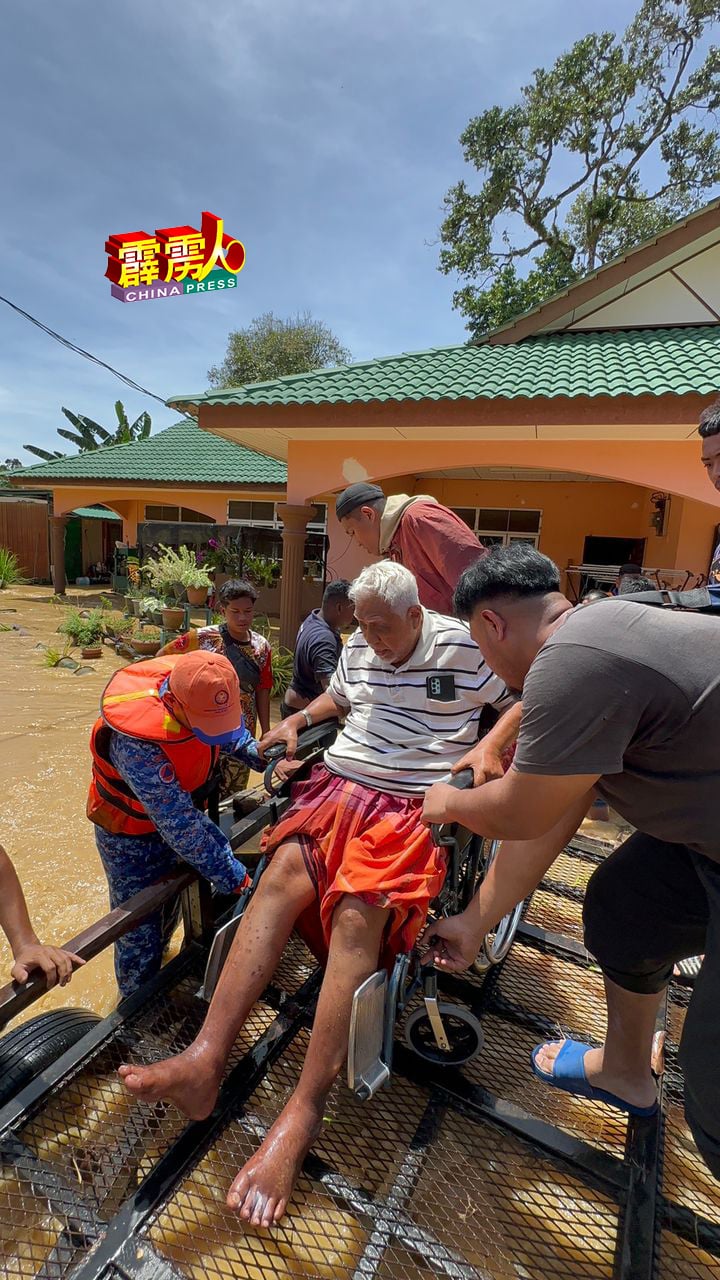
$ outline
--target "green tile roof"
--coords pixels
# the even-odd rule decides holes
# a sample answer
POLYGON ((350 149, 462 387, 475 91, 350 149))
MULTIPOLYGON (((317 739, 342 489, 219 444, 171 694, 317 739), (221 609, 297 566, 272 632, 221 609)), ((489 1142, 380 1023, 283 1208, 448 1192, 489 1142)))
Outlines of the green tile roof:
POLYGON ((184 411, 203 404, 248 406, 255 405, 326 404, 381 401, 555 397, 685 394, 715 392, 720 380, 720 325, 612 331, 577 331, 529 337, 513 345, 466 345, 431 349, 234 388, 171 398, 167 403, 184 411))
POLYGON ((123 518, 106 508, 88 507, 81 507, 73 510, 71 514, 82 518, 101 519, 106 519, 114 521, 119 521, 123 518))
POLYGON ((234 484, 238 486, 265 484, 285 485, 287 470, 284 463, 201 430, 193 420, 185 419, 142 441, 110 446, 50 462, 44 462, 12 473, 34 480, 61 481, 111 480, 129 482, 196 484, 234 484))

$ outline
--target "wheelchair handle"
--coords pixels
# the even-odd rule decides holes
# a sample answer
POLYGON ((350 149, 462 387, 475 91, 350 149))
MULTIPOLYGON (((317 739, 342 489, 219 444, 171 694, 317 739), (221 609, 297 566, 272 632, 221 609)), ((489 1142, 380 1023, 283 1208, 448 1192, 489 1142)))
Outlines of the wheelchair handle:
MULTIPOLYGON (((331 719, 308 727, 298 733, 297 738, 296 758, 306 755, 333 730, 337 727, 339 721, 331 719)), ((272 781, 275 769, 280 760, 284 759, 286 755, 286 743, 278 742, 269 748, 265 754, 265 758, 268 763, 263 776, 263 784, 267 793, 275 796, 276 790, 273 786, 272 781)))
MULTIPOLYGON (((472 768, 467 768, 452 776, 447 780, 447 784, 459 790, 463 790, 472 789, 474 782, 474 776, 472 768)), ((443 824, 433 823, 430 827, 431 836, 435 845, 439 845, 443 844, 443 824)))

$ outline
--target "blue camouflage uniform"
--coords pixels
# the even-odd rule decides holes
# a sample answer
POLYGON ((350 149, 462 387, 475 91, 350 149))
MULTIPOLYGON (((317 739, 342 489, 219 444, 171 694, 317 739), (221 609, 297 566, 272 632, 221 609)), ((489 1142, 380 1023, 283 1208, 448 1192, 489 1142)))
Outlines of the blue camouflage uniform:
MULTIPOLYGON (((206 814, 195 808, 190 794, 180 787, 162 749, 150 742, 112 732, 109 751, 111 763, 126 781, 156 827, 158 832, 139 836, 113 834, 95 825, 95 839, 108 881, 112 909, 177 867, 180 859, 194 867, 218 889, 231 894, 246 879, 246 868, 235 856, 225 836, 206 814)), ((175 899, 149 917, 144 923, 115 942, 115 972, 121 995, 127 997, 157 972, 179 917, 180 903, 175 899)), ((264 769, 254 738, 246 731, 230 748, 221 748, 222 753, 238 758, 255 770, 264 769)))

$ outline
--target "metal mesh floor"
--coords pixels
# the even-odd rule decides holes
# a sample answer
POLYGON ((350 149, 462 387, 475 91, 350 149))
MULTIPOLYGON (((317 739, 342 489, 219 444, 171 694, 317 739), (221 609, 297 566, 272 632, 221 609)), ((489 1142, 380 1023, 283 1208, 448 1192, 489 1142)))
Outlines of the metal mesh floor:
POLYGON ((324 1130, 305 1166, 286 1219, 271 1231, 247 1227, 224 1205, 226 1189, 291 1094, 303 1062, 314 990, 312 958, 298 941, 290 945, 267 996, 258 1004, 233 1051, 219 1108, 210 1121, 188 1126, 171 1107, 140 1104, 122 1091, 115 1072, 121 1060, 150 1061, 183 1048, 194 1036, 205 1010, 195 997, 202 969, 200 952, 180 956, 165 987, 98 1039, 83 1061, 0 1133, 0 1277, 34 1280, 181 1280, 187 1278, 329 1277, 333 1280, 602 1280, 720 1280, 720 1188, 699 1157, 684 1123, 676 1053, 689 994, 678 987, 669 1006, 666 1087, 662 1134, 653 1121, 637 1127, 609 1109, 544 1087, 528 1070, 528 1053, 539 1040, 572 1032, 600 1040, 604 1032, 602 979, 579 951, 581 895, 593 866, 593 857, 564 855, 552 870, 552 888, 538 891, 525 918, 534 928, 518 938, 503 966, 489 979, 447 979, 446 999, 467 1003, 482 1020, 486 1047, 464 1070, 431 1068, 400 1048, 392 1088, 362 1104, 338 1082, 328 1102, 324 1130), (556 943, 560 933, 571 939, 566 949, 556 943))

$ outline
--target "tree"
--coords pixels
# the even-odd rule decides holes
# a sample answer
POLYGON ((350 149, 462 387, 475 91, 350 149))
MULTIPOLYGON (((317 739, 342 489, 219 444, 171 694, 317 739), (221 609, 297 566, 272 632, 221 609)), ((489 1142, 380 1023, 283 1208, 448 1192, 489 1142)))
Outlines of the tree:
MULTIPOLYGON (((106 445, 131 443, 137 440, 145 439, 150 435, 152 423, 150 415, 144 410, 131 425, 122 402, 118 400, 114 406, 118 424, 114 432, 109 431, 98 423, 83 415, 76 415, 65 407, 61 410, 74 429, 58 428, 57 433, 77 446, 79 452, 93 451, 106 445)), ((33 445, 23 445, 25 449, 46 462, 67 456, 60 451, 49 451, 33 445)))
POLYGON ((481 189, 472 192, 463 179, 446 193, 439 268, 445 273, 457 272, 462 283, 452 302, 466 317, 473 337, 506 321, 659 231, 701 204, 705 193, 720 180, 720 133, 702 123, 720 106, 720 50, 712 45, 700 62, 697 45, 720 14, 720 0, 644 0, 623 37, 607 32, 586 35, 547 70, 538 68, 516 104, 506 108, 495 105, 470 121, 461 138, 465 159, 481 174, 481 189), (649 183, 648 161, 660 178, 649 183))
POLYGON ((253 319, 247 328, 231 332, 228 338, 227 351, 223 362, 207 371, 211 387, 220 388, 270 380, 283 376, 302 373, 325 367, 350 363, 350 354, 325 324, 313 318, 308 312, 283 320, 268 312, 253 319))

